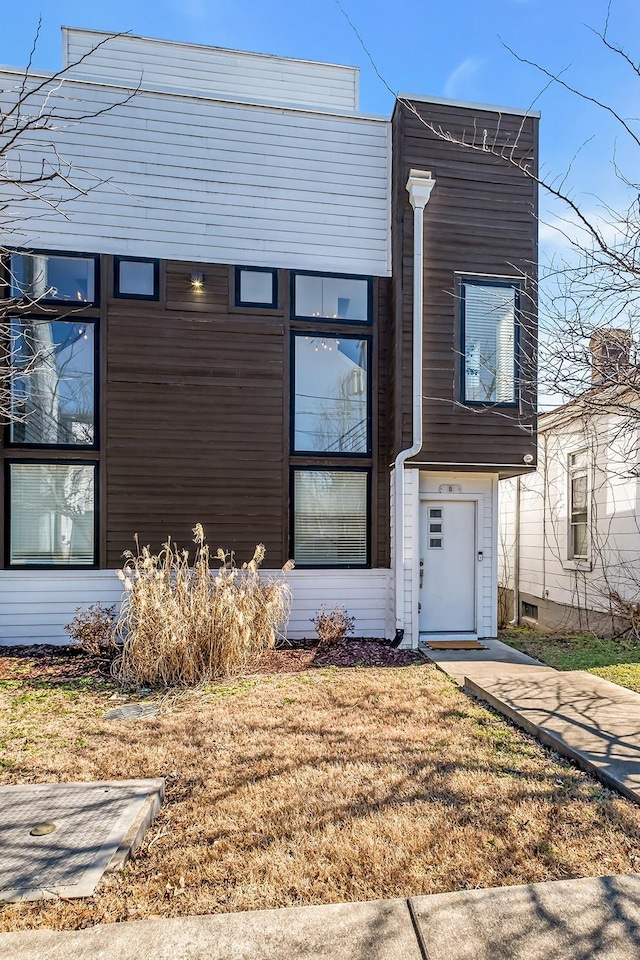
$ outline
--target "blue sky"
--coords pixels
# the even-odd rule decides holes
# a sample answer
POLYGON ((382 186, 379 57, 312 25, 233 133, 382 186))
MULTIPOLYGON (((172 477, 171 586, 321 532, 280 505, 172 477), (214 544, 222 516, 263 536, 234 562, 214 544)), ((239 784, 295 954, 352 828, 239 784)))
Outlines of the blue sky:
MULTIPOLYGON (((542 111, 541 156, 543 167, 549 174, 562 175, 573 160, 570 182, 576 194, 588 207, 597 208, 596 195, 615 201, 620 189, 611 165, 616 128, 601 112, 552 86, 543 92, 547 80, 534 69, 518 62, 503 46, 503 41, 521 56, 539 62, 552 71, 564 70, 567 81, 616 105, 624 116, 638 116, 640 80, 603 51, 601 44, 588 27, 603 28, 608 0, 452 0, 434 3, 415 0, 339 0, 362 36, 382 76, 392 89, 492 103, 537 108, 542 111)), ((53 70, 61 64, 61 24, 113 31, 130 31, 142 35, 356 65, 361 68, 361 108, 368 112, 390 114, 393 98, 376 75, 362 47, 335 0, 155 0, 113 0, 107 5, 74 0, 21 0, 18 17, 15 0, 0 0, 1 21, 12 26, 0 34, 0 64, 24 65, 40 14, 43 19, 42 34, 35 58, 35 66, 53 70)), ((612 0, 610 38, 624 45, 638 37, 635 50, 629 45, 629 53, 640 58, 640 4, 635 0, 612 0)), ((624 162, 626 146, 618 140, 618 155, 624 162)), ((559 211, 548 210, 544 215, 549 221, 559 211)))

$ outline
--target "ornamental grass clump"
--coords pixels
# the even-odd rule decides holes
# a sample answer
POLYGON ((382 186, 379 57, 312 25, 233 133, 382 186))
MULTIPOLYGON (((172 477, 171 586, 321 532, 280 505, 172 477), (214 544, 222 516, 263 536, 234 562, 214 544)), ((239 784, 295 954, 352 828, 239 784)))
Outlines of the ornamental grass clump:
MULTIPOLYGON (((161 687, 192 686, 242 672, 250 659, 265 649, 272 648, 286 626, 290 611, 290 589, 282 578, 261 579, 259 569, 265 554, 264 545, 258 545, 250 562, 237 566, 233 554, 218 548, 214 558, 220 562, 219 570, 211 569, 212 558, 200 523, 193 530, 196 549, 194 563, 190 564, 188 551, 179 549, 169 538, 157 556, 148 547, 138 548, 137 553, 126 552, 124 568, 118 573, 124 584, 125 592, 116 631, 122 645, 121 655, 113 663, 113 675, 123 685, 129 687, 161 687)), ((283 569, 292 569, 289 562, 283 569)))

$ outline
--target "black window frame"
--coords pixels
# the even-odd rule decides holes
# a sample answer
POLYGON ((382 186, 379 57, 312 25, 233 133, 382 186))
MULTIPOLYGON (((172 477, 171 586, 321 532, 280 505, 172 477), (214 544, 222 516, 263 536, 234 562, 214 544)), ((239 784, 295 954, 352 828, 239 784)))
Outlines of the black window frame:
POLYGON ((4 569, 9 570, 93 570, 99 568, 99 503, 100 465, 99 461, 82 458, 53 459, 45 457, 22 459, 15 457, 5 458, 4 493, 4 511, 5 525, 4 546, 5 558, 4 569), (91 466, 93 470, 94 494, 93 529, 93 560, 91 564, 73 563, 66 564, 46 563, 11 563, 11 465, 39 465, 53 466, 91 466))
POLYGON ((371 491, 372 483, 372 468, 368 466, 345 466, 334 464, 312 464, 290 464, 289 491, 290 514, 289 533, 289 556, 295 559, 295 473, 300 472, 352 473, 364 474, 366 478, 365 518, 366 540, 366 563, 341 563, 336 561, 325 563, 305 563, 301 561, 295 561, 296 569, 329 569, 333 570, 358 569, 364 570, 372 568, 372 526, 371 522, 372 516, 371 491))
POLYGON ((235 265, 234 284, 234 306, 248 309, 252 308, 261 309, 278 309, 279 304, 278 285, 278 269, 276 268, 246 265, 235 265), (263 301, 250 301, 242 300, 241 295, 241 277, 242 271, 247 271, 261 273, 269 273, 272 277, 272 291, 273 293, 271 302, 263 301))
POLYGON ((7 279, 10 296, 18 302, 27 301, 31 307, 42 305, 50 307, 81 309, 96 308, 100 306, 101 296, 100 254, 94 253, 33 248, 12 248, 8 250, 7 279), (94 299, 90 301, 77 301, 43 297, 36 300, 30 298, 25 294, 14 296, 12 292, 13 286, 11 260, 12 255, 28 255, 54 257, 65 259, 79 259, 94 260, 94 299))
POLYGON ((372 370, 373 338, 371 334, 359 335, 355 333, 342 334, 335 331, 299 330, 291 330, 290 367, 290 402, 289 407, 290 435, 289 440, 291 457, 311 457, 336 458, 348 460, 370 459, 372 455, 372 370), (295 447, 296 377, 295 364, 296 358, 295 343, 296 337, 316 337, 336 340, 340 339, 363 340, 367 343, 367 368, 366 372, 367 382, 366 388, 367 408, 367 442, 366 451, 359 453, 336 451, 302 450, 295 447))
POLYGON ((122 255, 114 255, 113 260, 113 295, 114 299, 136 300, 147 301, 159 301, 160 297, 160 259, 122 255), (142 294, 124 293, 119 290, 120 276, 119 270, 121 262, 128 262, 152 264, 154 272, 154 290, 153 294, 142 294))
POLYGON ((361 275, 305 270, 292 270, 290 276, 290 315, 292 320, 310 321, 316 324, 337 324, 361 327, 372 326, 373 320, 373 278, 369 275, 361 275), (295 282, 297 276, 319 277, 329 279, 340 279, 366 281, 367 285, 367 320, 359 320, 318 316, 309 316, 296 313, 296 303, 295 282))
POLYGON ((521 321, 521 298, 522 284, 520 280, 502 277, 459 275, 457 279, 458 285, 460 344, 460 364, 459 368, 460 384, 460 402, 465 406, 483 408, 519 408, 521 396, 520 390, 521 378, 520 345, 521 321), (513 371, 514 399, 509 401, 491 400, 470 400, 466 398, 466 284, 478 286, 510 288, 514 290, 514 342, 513 355, 514 367, 513 371))
MULTIPOLYGON (((7 449, 18 450, 69 451, 98 451, 100 447, 100 328, 99 317, 95 316, 91 317, 55 316, 45 314, 21 313, 16 318, 32 319, 42 323, 51 322, 80 322, 93 325, 94 337, 94 369, 93 373, 94 425, 94 440, 92 444, 49 444, 41 442, 25 442, 11 440, 11 426, 8 422, 4 428, 4 444, 7 449)), ((13 318, 10 312, 8 316, 10 322, 13 318)), ((10 403, 12 398, 10 392, 10 403)))

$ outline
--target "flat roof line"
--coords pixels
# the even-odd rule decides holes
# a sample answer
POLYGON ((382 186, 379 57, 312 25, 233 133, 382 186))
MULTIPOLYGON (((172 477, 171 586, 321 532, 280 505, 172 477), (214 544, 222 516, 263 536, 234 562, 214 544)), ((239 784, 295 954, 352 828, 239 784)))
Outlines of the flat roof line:
POLYGON ((397 100, 405 100, 414 101, 472 109, 498 113, 505 113, 540 119, 541 115, 540 111, 515 107, 504 106, 454 99, 437 97, 420 94, 416 94, 401 92, 397 94, 397 100))

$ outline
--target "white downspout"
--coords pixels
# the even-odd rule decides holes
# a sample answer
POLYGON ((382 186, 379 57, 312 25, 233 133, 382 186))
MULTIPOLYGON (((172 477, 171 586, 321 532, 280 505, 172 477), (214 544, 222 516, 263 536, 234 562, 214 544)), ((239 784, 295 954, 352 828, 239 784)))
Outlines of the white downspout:
POLYGON ((395 594, 395 645, 399 645, 403 640, 405 624, 404 601, 405 538, 404 531, 404 468, 406 460, 421 451, 423 439, 422 416, 422 390, 423 372, 422 353, 423 335, 424 271, 424 210, 435 184, 430 172, 411 169, 406 186, 409 195, 409 200, 414 211, 413 301, 413 402, 412 406, 413 440, 411 447, 400 452, 394 461, 394 572, 395 594))

